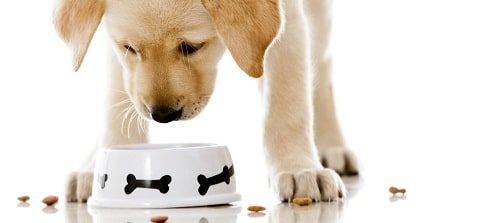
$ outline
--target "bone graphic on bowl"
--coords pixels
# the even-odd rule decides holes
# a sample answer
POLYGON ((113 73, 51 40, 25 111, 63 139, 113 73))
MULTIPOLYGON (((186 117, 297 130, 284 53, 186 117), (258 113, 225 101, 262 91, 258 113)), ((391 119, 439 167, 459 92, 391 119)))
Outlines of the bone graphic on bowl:
POLYGON ((105 188, 106 181, 108 180, 108 175, 106 174, 102 175, 99 175, 98 178, 98 182, 102 190, 103 189, 105 188))
POLYGON ((136 188, 143 188, 156 189, 160 191, 160 192, 164 194, 168 192, 169 190, 169 185, 172 179, 170 175, 166 175, 162 177, 158 180, 137 180, 135 176, 133 174, 129 174, 127 177, 127 184, 124 189, 126 194, 128 195, 132 193, 136 188))
POLYGON ((198 175, 197 180, 200 185, 198 189, 199 194, 203 196, 204 195, 208 192, 209 188, 214 185, 225 182, 227 184, 231 183, 230 182, 230 178, 234 175, 234 168, 233 166, 229 167, 229 168, 225 165, 222 172, 214 176, 208 178, 204 175, 198 175))

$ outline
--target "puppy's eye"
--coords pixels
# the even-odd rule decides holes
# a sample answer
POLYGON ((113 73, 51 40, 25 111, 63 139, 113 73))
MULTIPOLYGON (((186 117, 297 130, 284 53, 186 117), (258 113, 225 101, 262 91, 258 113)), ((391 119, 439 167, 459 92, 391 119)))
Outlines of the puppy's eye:
POLYGON ((125 44, 124 46, 123 44, 123 48, 127 51, 135 55, 137 54, 137 52, 134 48, 127 44, 125 44))
POLYGON ((195 44, 184 42, 178 46, 178 52, 182 54, 184 56, 189 56, 197 52, 204 44, 195 44))

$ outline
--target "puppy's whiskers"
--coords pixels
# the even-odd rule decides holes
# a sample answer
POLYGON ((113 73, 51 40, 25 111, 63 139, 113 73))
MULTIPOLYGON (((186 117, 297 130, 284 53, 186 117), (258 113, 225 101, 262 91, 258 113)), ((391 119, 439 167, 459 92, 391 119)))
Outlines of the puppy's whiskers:
MULTIPOLYGON (((121 133, 122 135, 126 134, 124 132, 124 125, 127 118, 131 113, 134 108, 133 109, 133 104, 130 104, 129 107, 128 106, 125 110, 125 113, 122 118, 121 127, 121 133)), ((122 112, 121 115, 123 112, 122 110, 122 112)))
POLYGON ((137 118, 138 114, 135 109, 133 109, 133 113, 130 118, 129 121, 127 131, 127 137, 130 138, 130 131, 131 125, 133 120, 137 118))
POLYGON ((138 126, 136 126, 140 136, 141 135, 143 134, 141 133, 147 134, 146 129, 145 131, 144 120, 143 122, 144 118, 137 112, 136 125, 138 126))
POLYGON ((135 123, 137 130, 140 136, 141 135, 142 135, 141 129, 142 131, 141 125, 139 119, 140 121, 140 116, 139 114, 135 120, 135 123))
POLYGON ((146 120, 140 115, 138 115, 137 121, 139 130, 139 134, 141 131, 146 134, 146 120))
POLYGON ((128 108, 129 109, 131 105, 128 106, 123 109, 122 110, 118 115, 120 118, 127 110, 128 112, 128 108))
POLYGON ((143 129, 142 123, 141 119, 142 119, 140 115, 139 115, 137 119, 136 118, 136 123, 139 134, 140 135, 142 135, 142 133, 145 133, 143 129))
POLYGON ((116 107, 118 107, 125 104, 130 103, 131 103, 131 101, 128 97, 127 99, 120 101, 112 105, 107 109, 110 110, 116 107))
POLYGON ((115 92, 116 93, 120 93, 124 94, 128 96, 127 92, 126 92, 122 90, 111 89, 111 91, 115 92))

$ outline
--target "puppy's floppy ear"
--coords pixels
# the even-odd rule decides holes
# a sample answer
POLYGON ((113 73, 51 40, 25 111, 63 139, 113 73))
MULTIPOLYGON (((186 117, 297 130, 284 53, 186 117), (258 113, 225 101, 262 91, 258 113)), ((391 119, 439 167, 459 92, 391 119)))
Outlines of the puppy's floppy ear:
POLYGON ((74 72, 78 70, 84 58, 92 38, 103 16, 105 7, 105 0, 56 0, 53 15, 55 28, 60 36, 66 43, 70 49, 73 59, 73 66, 74 72))
POLYGON ((260 77, 263 73, 263 62, 266 51, 280 31, 281 21, 280 4, 279 0, 201 0, 208 12, 220 37, 228 48, 239 67, 249 75, 253 77, 260 77))

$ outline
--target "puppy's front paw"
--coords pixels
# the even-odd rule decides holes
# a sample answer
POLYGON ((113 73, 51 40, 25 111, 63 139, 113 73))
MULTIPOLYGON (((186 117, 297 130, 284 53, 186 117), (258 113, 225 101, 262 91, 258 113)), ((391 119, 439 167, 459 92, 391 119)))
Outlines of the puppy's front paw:
POLYGON ((343 147, 335 147, 329 148, 319 149, 319 153, 322 163, 325 168, 330 168, 334 170, 341 175, 351 176, 358 175, 359 171, 357 162, 356 158, 352 152, 348 149, 343 147))
POLYGON ((72 172, 67 180, 66 193, 66 201, 69 202, 82 202, 82 203, 86 202, 91 195, 92 191, 93 172, 72 172))
POLYGON ((322 201, 333 201, 345 197, 346 193, 345 187, 340 177, 337 173, 330 169, 319 169, 321 170, 309 169, 305 169, 294 172, 290 171, 280 172, 272 179, 272 184, 280 199, 283 201, 291 202, 294 197, 308 197, 317 202, 322 201))

